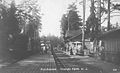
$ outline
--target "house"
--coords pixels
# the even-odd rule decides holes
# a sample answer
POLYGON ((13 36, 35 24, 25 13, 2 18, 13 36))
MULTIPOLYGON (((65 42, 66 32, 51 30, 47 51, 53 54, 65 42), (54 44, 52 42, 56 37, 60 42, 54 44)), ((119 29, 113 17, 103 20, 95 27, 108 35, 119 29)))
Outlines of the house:
POLYGON ((74 42, 80 42, 78 43, 82 42, 82 31, 80 30, 69 30, 68 32, 67 30, 65 37, 67 38, 66 41, 66 51, 67 51, 73 54, 74 56, 77 52, 78 47, 77 49, 78 45, 74 42))
POLYGON ((120 29, 116 29, 116 30, 109 31, 102 34, 98 39, 103 42, 101 42, 101 48, 100 46, 101 50, 100 48, 101 52, 101 57, 100 55, 101 59, 102 59, 106 61, 113 62, 114 63, 118 63, 116 64, 120 63, 120 29))
MULTIPOLYGON (((66 36, 67 39, 65 40, 67 41, 66 45, 67 47, 67 51, 71 52, 72 50, 74 56, 76 54, 80 54, 80 53, 82 50, 82 30, 69 30, 71 31, 67 31, 66 36)), ((91 41, 87 39, 85 39, 85 43, 86 46, 87 44, 86 43, 89 43, 91 41)), ((88 48, 87 47, 87 46, 84 47, 88 48)), ((86 38, 86 37, 85 36, 85 38, 86 38)), ((87 49, 86 50, 87 52, 87 49)))

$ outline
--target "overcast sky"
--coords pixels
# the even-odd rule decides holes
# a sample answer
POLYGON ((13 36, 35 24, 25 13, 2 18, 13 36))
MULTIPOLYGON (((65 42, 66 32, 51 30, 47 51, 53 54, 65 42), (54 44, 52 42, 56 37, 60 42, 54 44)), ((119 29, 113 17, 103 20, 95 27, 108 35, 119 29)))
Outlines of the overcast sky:
POLYGON ((42 33, 40 34, 45 35, 51 34, 52 35, 60 36, 60 20, 63 14, 66 10, 68 6, 68 4, 72 2, 73 1, 75 0, 41 0, 40 3, 41 3, 42 11, 44 14, 42 18, 43 18, 42 21, 43 24, 42 29, 42 33))

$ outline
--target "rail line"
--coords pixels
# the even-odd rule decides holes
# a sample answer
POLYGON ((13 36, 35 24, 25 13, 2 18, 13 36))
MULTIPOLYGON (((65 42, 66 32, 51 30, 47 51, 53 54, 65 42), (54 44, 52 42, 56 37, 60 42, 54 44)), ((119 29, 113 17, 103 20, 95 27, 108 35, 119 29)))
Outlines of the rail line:
POLYGON ((70 73, 67 69, 67 68, 61 61, 56 54, 55 50, 52 49, 51 51, 54 58, 55 62, 58 72, 59 73, 70 73))

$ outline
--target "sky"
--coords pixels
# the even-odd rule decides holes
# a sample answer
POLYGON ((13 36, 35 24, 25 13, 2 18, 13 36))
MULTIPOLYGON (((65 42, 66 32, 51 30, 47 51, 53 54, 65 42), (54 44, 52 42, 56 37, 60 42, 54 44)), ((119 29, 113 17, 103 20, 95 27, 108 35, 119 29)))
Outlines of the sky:
MULTIPOLYGON (((42 18, 42 24, 43 22, 41 35, 51 35, 60 36, 61 35, 60 32, 61 30, 60 25, 60 21, 62 17, 63 14, 67 12, 68 5, 71 4, 71 3, 77 1, 75 0, 39 0, 40 4, 42 8, 42 11, 44 14, 42 18)), ((79 9, 77 10, 81 12, 78 13, 82 16, 83 12, 82 14, 82 5, 79 4, 79 9)), ((88 9, 86 9, 86 16, 87 18, 89 14, 89 5, 86 6, 88 9)), ((82 1, 83 0, 79 0, 78 2, 82 1)))
POLYGON ((41 5, 43 14, 44 14, 42 18, 42 22, 43 26, 42 24, 42 30, 41 35, 51 35, 60 36, 60 20, 63 14, 65 13, 68 6, 68 3, 69 5, 72 1, 76 1, 74 0, 42 0, 40 1, 41 5))
MULTIPOLYGON (((41 10, 43 14, 42 19, 42 29, 40 35, 51 35, 60 36, 60 30, 61 32, 60 27, 60 20, 62 16, 67 10, 68 5, 77 0, 38 0, 39 2, 40 7, 41 5, 41 10)), ((91 0, 86 0, 87 4, 86 2, 86 20, 87 18, 88 17, 90 13, 88 12, 90 12, 89 9, 90 5, 89 1, 91 0)), ((112 17, 111 23, 115 24, 117 20, 118 21, 119 21, 120 24, 120 17, 114 17, 113 19, 112 17)), ((79 5, 78 10, 79 10, 79 14, 82 16, 83 15, 82 10, 83 12, 82 7, 82 5, 79 5)), ((15 0, 17 4, 18 3, 23 0, 15 0)), ((120 0, 111 0, 113 1, 120 2, 120 0)), ((107 20, 104 24, 105 25, 107 24, 107 20)), ((79 0, 77 1, 81 1, 83 0, 79 0)))

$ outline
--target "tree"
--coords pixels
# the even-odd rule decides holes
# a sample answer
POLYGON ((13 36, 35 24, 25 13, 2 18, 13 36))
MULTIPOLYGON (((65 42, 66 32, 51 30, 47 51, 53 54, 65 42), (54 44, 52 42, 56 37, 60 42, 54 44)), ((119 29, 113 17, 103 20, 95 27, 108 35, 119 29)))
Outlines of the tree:
POLYGON ((61 19, 61 31, 63 32, 61 32, 63 35, 64 40, 66 40, 65 36, 67 31, 72 30, 79 30, 80 28, 81 25, 82 27, 82 21, 81 23, 82 20, 78 14, 77 8, 75 4, 75 3, 71 4, 70 4, 68 8, 68 13, 64 14, 63 15, 61 19))
POLYGON ((42 36, 41 39, 42 41, 43 39, 44 43, 48 43, 46 42, 50 41, 50 44, 54 47, 58 47, 59 46, 64 47, 63 44, 64 46, 63 41, 61 37, 57 37, 53 35, 49 35, 47 36, 42 36))
POLYGON ((37 39, 39 38, 39 32, 41 29, 41 24, 42 26, 41 21, 41 15, 40 11, 41 13, 39 5, 37 4, 37 0, 25 0, 24 2, 19 5, 18 5, 17 9, 18 7, 17 13, 17 17, 21 25, 22 31, 24 32, 21 32, 29 37, 29 44, 31 44, 31 49, 34 49, 35 48, 37 43, 38 43, 37 39))
MULTIPOLYGON (((31 5, 24 3, 26 4, 22 3, 26 6, 22 6, 22 4, 17 6, 15 3, 15 1, 13 0, 10 4, 6 5, 6 3, 2 4, 1 2, 0 7, 0 24, 1 22, 0 27, 0 49, 4 50, 4 51, 8 52, 14 56, 19 58, 21 56, 23 57, 26 53, 28 48, 29 38, 34 38, 36 41, 38 36, 39 38, 39 31, 41 28, 41 19, 40 12, 37 8, 39 7, 35 6, 37 4, 29 4, 31 5), (32 9, 29 8, 33 7, 32 8, 32 9), (11 51, 12 48, 12 53, 11 51)), ((25 0, 29 3, 36 3, 33 1, 31 2, 31 0, 29 1, 25 0)))
MULTIPOLYGON (((20 29, 18 23, 19 25, 19 22, 16 17, 16 10, 17 12, 16 8, 15 3, 13 0, 10 4, 6 5, 6 3, 1 3, 0 6, 0 24, 1 22, 0 27, 0 41, 1 39, 0 44, 0 51, 1 49, 4 54, 2 54, 0 53, 3 57, 5 55, 11 56, 11 49, 18 49, 14 47, 17 45, 14 44, 17 39, 16 38, 19 34, 20 33, 20 29)), ((17 43, 19 43, 18 41, 17 43)), ((24 46, 23 44, 22 46, 24 46)))
POLYGON ((64 40, 65 39, 65 35, 67 30, 68 30, 68 20, 66 19, 68 19, 65 13, 62 17, 61 22, 61 31, 63 32, 61 32, 63 35, 64 40))
MULTIPOLYGON (((41 29, 41 15, 40 10, 37 4, 36 3, 37 0, 36 1, 32 0, 26 0, 18 6, 19 10, 18 8, 18 15, 21 16, 17 18, 19 18, 19 22, 20 20, 23 25, 22 28, 24 29, 24 33, 26 34, 30 32, 27 30, 31 30, 28 28, 31 27, 31 23, 33 28, 34 28, 34 32, 36 32, 36 31, 41 29), (30 23, 30 27, 29 25, 30 23)), ((31 34, 33 34, 32 32, 31 34)))
MULTIPOLYGON (((20 29, 19 29, 18 21, 15 15, 15 12, 16 12, 16 7, 15 7, 15 4, 13 0, 10 5, 10 8, 7 7, 1 4, 1 20, 0 20, 2 24, 1 24, 1 36, 4 36, 4 40, 3 41, 6 42, 6 44, 9 43, 10 40, 7 39, 13 38, 15 35, 18 35, 20 33, 20 29), (10 36, 12 36, 10 37, 10 36)), ((3 38, 1 37, 1 38, 3 38)), ((5 45, 5 44, 4 45, 5 45)))
POLYGON ((19 23, 15 15, 17 10, 17 7, 16 9, 15 4, 13 0, 10 6, 10 9, 8 9, 8 15, 6 20, 6 24, 5 22, 7 29, 8 33, 14 36, 15 35, 20 33, 19 24, 18 26, 19 23))
POLYGON ((8 9, 5 5, 1 4, 0 5, 0 11, 1 9, 0 14, 0 41, 1 39, 0 44, 0 51, 2 49, 3 50, 7 50, 4 48, 8 47, 5 45, 9 44, 7 42, 8 36, 7 32, 8 32, 6 29, 6 25, 5 25, 7 17, 8 12, 7 11, 8 9))
POLYGON ((102 20, 101 23, 101 24, 105 22, 104 21, 109 20, 108 21, 108 25, 107 26, 109 30, 113 29, 109 26, 112 26, 110 22, 110 20, 111 18, 116 16, 120 16, 119 12, 120 8, 120 4, 116 4, 110 0, 102 0, 102 1, 101 5, 102 3, 101 11, 101 16, 103 16, 102 18, 103 22, 102 20), (105 18, 105 14, 110 14, 106 17, 105 18), (109 17, 108 18, 108 16, 109 16, 109 17))
POLYGON ((98 27, 99 26, 98 19, 96 16, 95 11, 94 0, 91 0, 90 14, 90 15, 87 20, 86 23, 86 28, 87 26, 86 31, 87 36, 91 37, 92 42, 95 38, 98 38, 96 37, 100 34, 98 34, 100 31, 98 27))
MULTIPOLYGON (((91 0, 90 14, 88 18, 87 19, 86 23, 87 31, 86 29, 86 34, 88 34, 92 39, 93 40, 98 37, 101 33, 101 30, 99 29, 99 25, 101 26, 104 22, 104 21, 108 19, 106 16, 108 13, 107 5, 108 1, 109 0, 101 0, 101 2, 100 6, 101 4, 100 9, 100 14, 101 18, 100 16, 101 21, 100 19, 101 23, 99 24, 98 21, 99 23, 99 18, 97 16, 97 12, 98 14, 97 9, 99 7, 96 7, 98 2, 97 0, 91 0)), ((111 5, 110 10, 111 15, 113 12, 114 15, 114 11, 119 10, 119 4, 115 4, 111 2, 110 3, 110 7, 111 5)), ((111 17, 113 16, 109 16, 111 17)), ((111 25, 110 26, 111 28, 111 25)))
POLYGON ((82 20, 78 14, 77 8, 74 2, 73 4, 69 5, 68 10, 69 10, 67 15, 68 21, 69 30, 77 30, 81 28, 78 26, 82 26, 82 21, 81 23, 82 20))

